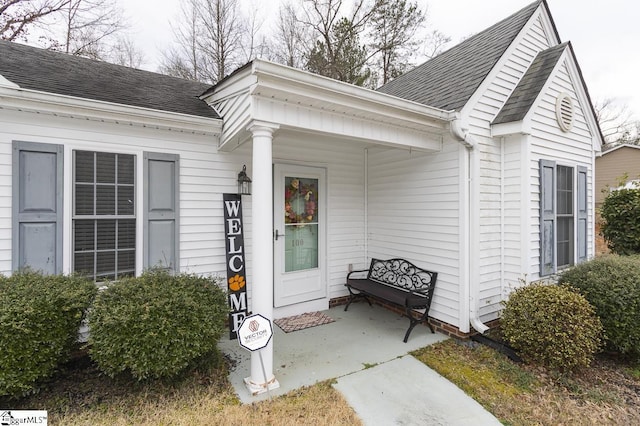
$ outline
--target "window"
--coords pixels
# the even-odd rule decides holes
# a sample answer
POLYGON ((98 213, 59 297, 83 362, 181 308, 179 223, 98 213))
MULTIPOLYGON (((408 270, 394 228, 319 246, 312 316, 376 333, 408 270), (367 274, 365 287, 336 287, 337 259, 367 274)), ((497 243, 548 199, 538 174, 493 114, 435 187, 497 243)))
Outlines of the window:
POLYGON ((96 281, 132 276, 141 269, 161 267, 174 272, 180 269, 179 243, 180 179, 179 154, 173 154, 141 151, 135 155, 116 153, 73 150, 70 165, 72 175, 70 179, 64 178, 64 146, 30 142, 14 141, 12 160, 12 267, 14 271, 26 267, 52 274, 74 271, 87 276, 96 281), (70 223, 63 213, 64 197, 72 197, 70 223), (68 232, 71 242, 71 258, 63 254, 63 238, 68 232))
POLYGON ((557 176, 556 182, 557 214, 557 264, 558 268, 570 266, 574 263, 574 245, 573 241, 574 229, 574 214, 573 216, 574 207, 573 174, 574 168, 565 166, 557 166, 556 172, 557 176))
POLYGON ((73 270, 99 281, 106 279, 116 279, 135 274, 136 244, 135 187, 135 164, 136 160, 134 155, 84 151, 74 151, 73 166, 74 173, 73 234, 73 270))
POLYGON ((556 165, 554 161, 540 160, 540 242, 541 246, 540 261, 540 275, 544 276, 552 274, 577 262, 586 260, 587 254, 587 242, 588 210, 586 193, 587 185, 587 169, 581 166, 573 167, 562 165, 556 165))

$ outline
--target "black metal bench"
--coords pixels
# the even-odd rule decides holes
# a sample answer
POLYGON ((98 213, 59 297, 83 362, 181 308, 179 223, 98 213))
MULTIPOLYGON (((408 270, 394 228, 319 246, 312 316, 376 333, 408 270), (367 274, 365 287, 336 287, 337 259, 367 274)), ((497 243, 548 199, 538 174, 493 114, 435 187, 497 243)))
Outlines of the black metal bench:
POLYGON ((428 314, 438 274, 418 267, 403 259, 396 258, 387 260, 372 259, 369 270, 353 271, 348 274, 346 286, 350 294, 349 300, 345 308, 345 312, 356 298, 364 298, 372 306, 368 296, 372 296, 402 307, 410 321, 410 325, 403 340, 406 343, 413 328, 420 323, 426 323, 434 334, 434 329, 428 322, 428 314))

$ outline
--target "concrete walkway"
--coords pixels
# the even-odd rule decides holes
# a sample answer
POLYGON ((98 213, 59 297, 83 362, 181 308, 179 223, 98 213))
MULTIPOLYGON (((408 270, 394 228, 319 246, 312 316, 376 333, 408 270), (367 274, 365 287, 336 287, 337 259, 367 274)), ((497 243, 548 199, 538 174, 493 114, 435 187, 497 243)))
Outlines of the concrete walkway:
POLYGON ((287 393, 292 390, 325 380, 337 378, 335 388, 340 391, 366 425, 483 425, 500 424, 496 419, 457 387, 407 353, 446 339, 444 335, 431 333, 427 327, 419 326, 414 329, 407 343, 402 342, 409 320, 378 306, 370 307, 365 303, 355 303, 345 313, 342 306, 324 312, 336 322, 291 333, 285 333, 274 325, 274 373, 280 384, 280 388, 255 397, 250 395, 242 380, 250 375, 250 353, 238 345, 237 341, 222 341, 218 347, 235 363, 230 372, 230 380, 242 402, 251 403, 287 393))
POLYGON ((408 355, 368 369, 339 378, 334 387, 342 393, 365 425, 414 425, 418 426, 435 425, 500 425, 501 423, 478 403, 453 384, 412 356, 408 355))

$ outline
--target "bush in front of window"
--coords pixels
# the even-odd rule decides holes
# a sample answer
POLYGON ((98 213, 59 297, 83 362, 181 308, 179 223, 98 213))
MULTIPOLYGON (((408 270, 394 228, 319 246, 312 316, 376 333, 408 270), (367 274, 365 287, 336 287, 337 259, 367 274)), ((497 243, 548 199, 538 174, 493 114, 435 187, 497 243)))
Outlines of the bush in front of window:
POLYGON ((177 376, 197 360, 216 351, 216 345, 223 332, 225 320, 228 315, 228 307, 225 293, 217 284, 216 280, 188 274, 172 275, 162 270, 151 270, 135 278, 126 278, 109 284, 104 291, 99 292, 89 316, 90 335, 89 340, 91 357, 102 371, 112 377, 121 373, 129 373, 139 380, 169 378, 177 376))
POLYGON ((624 188, 610 192, 605 199, 600 211, 603 220, 601 228, 601 232, 608 246, 612 253, 625 255, 640 254, 640 188, 624 188))
POLYGON ((601 348, 602 325, 593 308, 586 299, 575 290, 566 286, 533 284, 518 289, 510 295, 502 314, 502 330, 506 340, 526 360, 546 367, 553 370, 566 373, 590 365, 594 356, 601 348))
POLYGON ((640 256, 629 256, 609 255, 595 258, 587 262, 582 263, 564 272, 559 279, 561 283, 569 283, 578 289, 594 307, 603 324, 606 335, 606 342, 608 349, 631 356, 640 357, 640 256))
POLYGON ((10 277, 0 276, 0 396, 18 397, 34 391, 38 381, 51 375, 60 363, 67 360, 76 340, 81 322, 97 291, 94 283, 78 276, 46 275, 31 271, 14 272, 10 277))

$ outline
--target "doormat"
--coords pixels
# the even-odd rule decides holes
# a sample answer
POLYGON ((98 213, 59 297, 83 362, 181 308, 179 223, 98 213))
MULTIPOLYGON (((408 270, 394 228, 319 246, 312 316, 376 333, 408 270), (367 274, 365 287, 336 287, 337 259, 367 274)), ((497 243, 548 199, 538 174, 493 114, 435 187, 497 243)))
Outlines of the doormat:
POLYGON ((334 320, 321 312, 318 311, 274 320, 274 323, 280 327, 285 333, 288 333, 334 322, 334 320))

